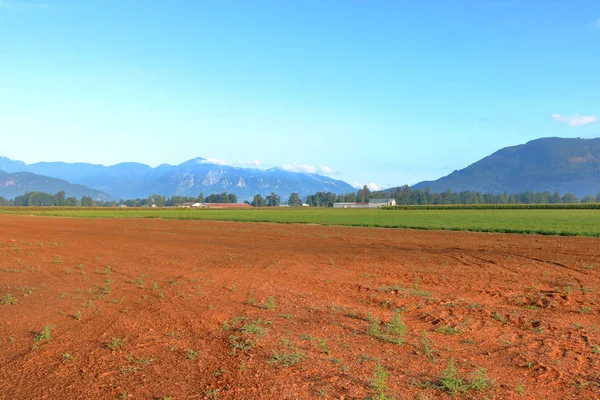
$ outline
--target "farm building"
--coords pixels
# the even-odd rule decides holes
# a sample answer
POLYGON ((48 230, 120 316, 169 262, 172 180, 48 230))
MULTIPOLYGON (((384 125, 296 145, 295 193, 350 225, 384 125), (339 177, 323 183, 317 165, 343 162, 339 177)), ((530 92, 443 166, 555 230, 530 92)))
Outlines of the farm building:
POLYGON ((335 208, 369 208, 369 203, 365 203, 355 202, 354 203, 350 202, 345 202, 341 203, 334 203, 333 206, 335 208))
POLYGON ((333 206, 335 208, 377 208, 387 206, 396 206, 396 201, 392 198, 384 198, 382 199, 370 199, 368 203, 364 202, 357 202, 353 203, 349 202, 334 203, 333 206))
POLYGON ((370 199, 368 204, 370 208, 377 208, 387 206, 393 206, 397 205, 395 199, 391 198, 381 198, 379 199, 370 199))
POLYGON ((186 208, 203 208, 205 207, 205 203, 193 202, 185 202, 180 205, 179 206, 179 207, 186 208))
POLYGON ((248 204, 242 203, 204 203, 205 208, 206 207, 213 208, 236 208, 234 209, 243 208, 252 208, 252 206, 248 204))

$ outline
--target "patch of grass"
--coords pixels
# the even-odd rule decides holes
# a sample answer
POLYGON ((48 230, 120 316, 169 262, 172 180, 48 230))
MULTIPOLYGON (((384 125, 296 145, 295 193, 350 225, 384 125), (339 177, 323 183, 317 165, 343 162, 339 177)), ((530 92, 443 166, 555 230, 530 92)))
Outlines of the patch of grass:
POLYGON ((73 316, 76 320, 80 320, 82 317, 82 312, 80 311, 76 311, 78 312, 75 312, 73 316))
POLYGON ((507 321, 506 317, 496 312, 495 312, 492 317, 494 319, 502 323, 506 323, 507 321))
POLYGON ((433 387, 446 392, 453 396, 460 394, 466 394, 470 391, 474 391, 481 392, 488 389, 493 385, 493 381, 490 380, 485 369, 478 369, 476 372, 472 373, 470 378, 462 376, 458 371, 455 365, 455 361, 452 357, 448 363, 446 369, 442 371, 441 376, 438 383, 434 383, 433 387))
POLYGON ((319 340, 319 347, 324 354, 329 355, 331 354, 331 350, 327 344, 327 342, 326 338, 322 338, 324 339, 319 340))
POLYGON ((378 318, 374 318, 369 326, 367 331, 368 335, 373 337, 381 341, 397 344, 402 344, 404 340, 404 336, 407 328, 399 311, 396 311, 390 322, 385 324, 385 330, 383 333, 381 329, 381 324, 378 318))
POLYGON ((576 205, 581 209, 568 209, 576 206, 559 204, 542 206, 546 209, 540 209, 541 205, 496 205, 438 206, 434 205, 420 206, 403 206, 393 210, 371 209, 332 209, 312 207, 301 209, 279 209, 275 207, 268 207, 244 210, 200 210, 135 208, 121 209, 100 208, 92 209, 58 209, 50 207, 8 207, 0 208, 0 213, 88 218, 153 218, 176 219, 217 220, 287 223, 314 223, 324 225, 364 226, 381 227, 492 232, 515 233, 533 233, 549 235, 584 236, 600 237, 600 215, 596 209, 584 209, 598 206, 594 204, 586 204, 576 205))
POLYGON ((272 296, 270 296, 267 300, 265 307, 268 310, 274 310, 276 307, 275 298, 272 296))
POLYGON ((389 373, 384 367, 379 364, 377 364, 373 377, 372 383, 372 387, 374 391, 372 399, 381 400, 388 400, 388 385, 389 373))
POLYGON ((198 352, 188 348, 187 350, 186 348, 186 358, 188 358, 190 360, 195 360, 199 354, 198 352))
POLYGON ((462 332, 459 328, 453 327, 449 325, 439 325, 435 330, 435 332, 440 333, 447 335, 452 335, 457 334, 462 332))
POLYGON ((579 310, 579 312, 584 314, 593 312, 593 309, 591 307, 587 306, 582 306, 579 310))
POLYGON ((282 367, 289 367, 294 365, 300 361, 305 357, 301 352, 297 350, 292 342, 288 339, 282 338, 280 347, 281 347, 280 351, 273 351, 273 355, 272 359, 267 362, 270 365, 276 365, 282 367))
POLYGON ((115 351, 125 346, 124 339, 122 338, 112 337, 110 342, 106 344, 106 347, 112 351, 115 351))
POLYGON ((14 305, 18 304, 18 299, 15 297, 14 297, 9 293, 0 299, 0 304, 5 305, 14 305))

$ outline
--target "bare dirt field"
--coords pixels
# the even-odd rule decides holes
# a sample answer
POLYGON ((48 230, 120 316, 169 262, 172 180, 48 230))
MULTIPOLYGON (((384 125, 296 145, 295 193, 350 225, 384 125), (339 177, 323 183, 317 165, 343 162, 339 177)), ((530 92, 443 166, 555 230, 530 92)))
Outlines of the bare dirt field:
POLYGON ((470 398, 517 399, 588 399, 600 397, 600 239, 539 236, 199 221, 123 219, 105 220, 34 217, 0 215, 0 399, 302 399, 307 398, 386 399, 470 398))

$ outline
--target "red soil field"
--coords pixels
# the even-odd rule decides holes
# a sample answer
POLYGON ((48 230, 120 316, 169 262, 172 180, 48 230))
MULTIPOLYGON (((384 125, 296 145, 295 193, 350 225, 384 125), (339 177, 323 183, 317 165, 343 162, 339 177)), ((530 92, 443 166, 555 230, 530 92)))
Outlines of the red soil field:
POLYGON ((588 399, 600 397, 599 239, 515 235, 201 221, 121 219, 73 219, 0 215, 0 302, 17 304, 0 304, 0 399, 234 399, 377 398, 416 399, 449 398, 449 379, 443 384, 451 359, 463 383, 456 398, 497 399, 588 399), (377 386, 375 373, 378 367, 384 376, 377 386))

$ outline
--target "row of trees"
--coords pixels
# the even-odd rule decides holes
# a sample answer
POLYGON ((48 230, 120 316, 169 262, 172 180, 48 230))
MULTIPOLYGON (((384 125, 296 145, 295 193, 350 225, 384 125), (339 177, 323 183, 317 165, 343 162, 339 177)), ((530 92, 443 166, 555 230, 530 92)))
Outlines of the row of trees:
POLYGON ((80 205, 85 206, 92 206, 93 202, 91 197, 87 196, 83 196, 80 200, 74 197, 65 197, 65 191, 60 191, 53 195, 41 192, 28 192, 21 196, 17 196, 12 202, 12 204, 5 204, 3 205, 26 206, 76 206, 80 205))
MULTIPOLYGON (((459 204, 538 204, 587 203, 600 202, 600 193, 595 196, 586 196, 580 199, 573 193, 562 194, 558 193, 528 191, 514 194, 497 194, 466 191, 460 192, 447 191, 442 193, 431 193, 429 189, 421 190, 413 190, 406 185, 402 187, 378 192, 372 192, 365 186, 356 193, 337 194, 330 192, 319 192, 306 196, 303 200, 298 193, 292 193, 287 200, 286 204, 290 206, 300 206, 304 204, 314 207, 333 207, 333 203, 346 202, 367 202, 370 198, 393 197, 398 205, 459 204)), ((176 206, 186 202, 215 203, 238 203, 237 195, 228 193, 212 194, 206 197, 201 193, 198 197, 180 196, 174 196, 168 197, 155 194, 147 198, 143 198, 114 201, 94 201, 90 196, 84 196, 80 199, 73 197, 65 197, 65 192, 61 191, 53 195, 40 192, 29 192, 16 198, 12 201, 0 197, 0 206, 54 206, 113 207, 124 205, 129 207, 176 206)), ((283 203, 280 196, 273 192, 265 197, 260 194, 255 195, 252 201, 244 201, 255 207, 274 207, 279 206, 283 203)))
POLYGON ((470 191, 456 192, 448 191, 440 193, 431 193, 429 189, 421 190, 412 190, 408 185, 402 187, 375 193, 379 197, 387 197, 394 198, 399 205, 453 204, 549 204, 572 203, 587 203, 600 202, 600 193, 595 196, 586 196, 580 199, 574 193, 567 193, 563 195, 558 192, 551 193, 547 191, 543 192, 536 192, 528 191, 517 193, 505 193, 501 194, 474 192, 470 191))

